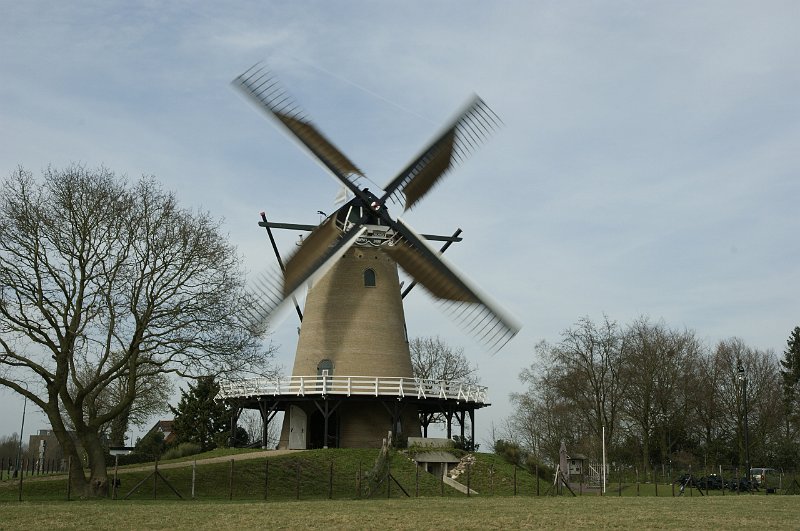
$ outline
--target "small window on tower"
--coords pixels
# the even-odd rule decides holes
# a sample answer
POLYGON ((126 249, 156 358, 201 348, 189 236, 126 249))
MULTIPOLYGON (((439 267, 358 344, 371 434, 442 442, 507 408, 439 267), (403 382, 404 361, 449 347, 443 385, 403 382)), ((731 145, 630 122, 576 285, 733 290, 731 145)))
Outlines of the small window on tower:
POLYGON ((318 376, 333 376, 333 362, 329 359, 323 359, 318 363, 317 370, 318 376))
POLYGON ((373 269, 366 269, 364 272, 364 287, 376 287, 376 275, 373 269))

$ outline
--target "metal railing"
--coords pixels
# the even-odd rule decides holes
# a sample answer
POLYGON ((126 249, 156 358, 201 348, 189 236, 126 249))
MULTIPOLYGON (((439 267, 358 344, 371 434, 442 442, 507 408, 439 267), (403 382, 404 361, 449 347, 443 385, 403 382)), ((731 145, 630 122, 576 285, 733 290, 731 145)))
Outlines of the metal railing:
POLYGON ((226 381, 220 383, 220 391, 217 398, 221 399, 269 395, 274 396, 293 395, 297 396, 316 395, 324 397, 328 395, 351 396, 378 396, 407 397, 421 399, 443 399, 461 402, 487 403, 487 387, 463 382, 432 380, 409 377, 334 376, 294 376, 289 378, 270 379, 260 378, 226 381))

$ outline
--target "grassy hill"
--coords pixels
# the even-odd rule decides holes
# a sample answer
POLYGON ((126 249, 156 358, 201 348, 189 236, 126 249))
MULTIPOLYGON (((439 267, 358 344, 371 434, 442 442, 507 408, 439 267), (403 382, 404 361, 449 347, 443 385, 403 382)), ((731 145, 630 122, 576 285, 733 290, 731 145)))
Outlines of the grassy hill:
MULTIPOLYGON (((368 476, 380 452, 376 449, 323 449, 288 453, 233 450, 216 451, 159 463, 159 472, 186 500, 192 497, 192 479, 194 474, 194 498, 202 500, 263 500, 266 492, 267 500, 320 499, 353 499, 365 496, 368 476)), ((383 481, 372 494, 373 498, 406 497, 398 484, 411 496, 428 496, 465 497, 463 493, 442 484, 437 477, 420 470, 406 453, 391 451, 389 469, 397 483, 391 482, 387 493, 387 482, 383 481)), ((515 469, 496 455, 477 453, 469 467, 469 486, 481 495, 514 495, 515 469)), ((122 498, 130 493, 135 485, 142 484, 128 499, 153 499, 154 483, 152 476, 153 464, 120 466, 118 498, 122 498)), ((25 477, 23 483, 23 500, 64 500, 67 493, 66 475, 45 477, 25 477)), ((516 472, 517 494, 530 496, 536 494, 536 483, 531 475, 519 468, 516 472)), ((17 499, 17 480, 5 480, 0 483, 0 501, 17 499)), ((155 496, 159 499, 173 499, 177 496, 159 479, 155 484, 155 496)), ((467 483, 466 469, 457 480, 463 484, 467 483)), ((543 482, 539 489, 543 495, 548 486, 543 482)), ((113 476, 113 468, 109 468, 109 476, 113 476)))

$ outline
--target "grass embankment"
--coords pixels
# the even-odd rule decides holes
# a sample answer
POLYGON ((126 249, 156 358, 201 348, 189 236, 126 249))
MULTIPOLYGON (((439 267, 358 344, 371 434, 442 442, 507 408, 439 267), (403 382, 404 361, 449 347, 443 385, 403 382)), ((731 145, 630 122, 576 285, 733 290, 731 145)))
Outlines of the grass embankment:
MULTIPOLYGON (((247 451, 217 451, 159 463, 159 473, 186 499, 191 498, 193 472, 195 498, 201 500, 263 500, 266 494, 268 500, 315 499, 355 499, 364 496, 368 474, 374 465, 378 449, 326 449, 283 454, 268 452, 263 456, 247 451), (234 461, 231 472, 230 457, 241 459, 234 461), (193 471, 194 460, 198 465, 193 471)), ((464 497, 465 495, 441 483, 438 478, 417 469, 413 461, 404 453, 391 452, 390 470, 397 483, 392 482, 387 494, 387 482, 382 482, 372 498, 405 497, 397 482, 412 496, 429 496, 464 497)), ((472 489, 484 495, 514 495, 514 467, 493 454, 476 454, 475 463, 470 467, 469 480, 472 489)), ((66 476, 26 478, 23 482, 23 500, 65 500, 67 492, 66 476)), ((138 484, 153 473, 153 465, 137 464, 119 468, 121 487, 118 491, 118 498, 125 497, 138 484)), ((517 494, 530 496, 536 493, 536 484, 531 474, 520 469, 516 471, 517 494)), ((18 495, 16 480, 0 481, 0 500, 16 500, 18 495)), ((150 477, 128 499, 146 500, 154 497, 154 480, 150 477)), ((171 499, 177 496, 159 479, 155 484, 155 494, 158 499, 171 499)), ((464 484, 468 483, 465 471, 457 480, 464 484)), ((540 485, 541 494, 545 492, 547 484, 540 485)))

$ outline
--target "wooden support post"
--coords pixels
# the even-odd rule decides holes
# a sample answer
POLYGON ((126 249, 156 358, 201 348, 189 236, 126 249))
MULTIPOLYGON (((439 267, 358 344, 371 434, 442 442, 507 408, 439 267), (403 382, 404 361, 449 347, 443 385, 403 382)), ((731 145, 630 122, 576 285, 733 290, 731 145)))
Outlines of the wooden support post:
POLYGON ((196 458, 194 461, 193 459, 192 470, 191 491, 191 499, 195 499, 196 477, 196 458))
POLYGON ((635 470, 636 476, 636 492, 637 498, 640 494, 640 481, 639 477, 638 466, 635 470))

